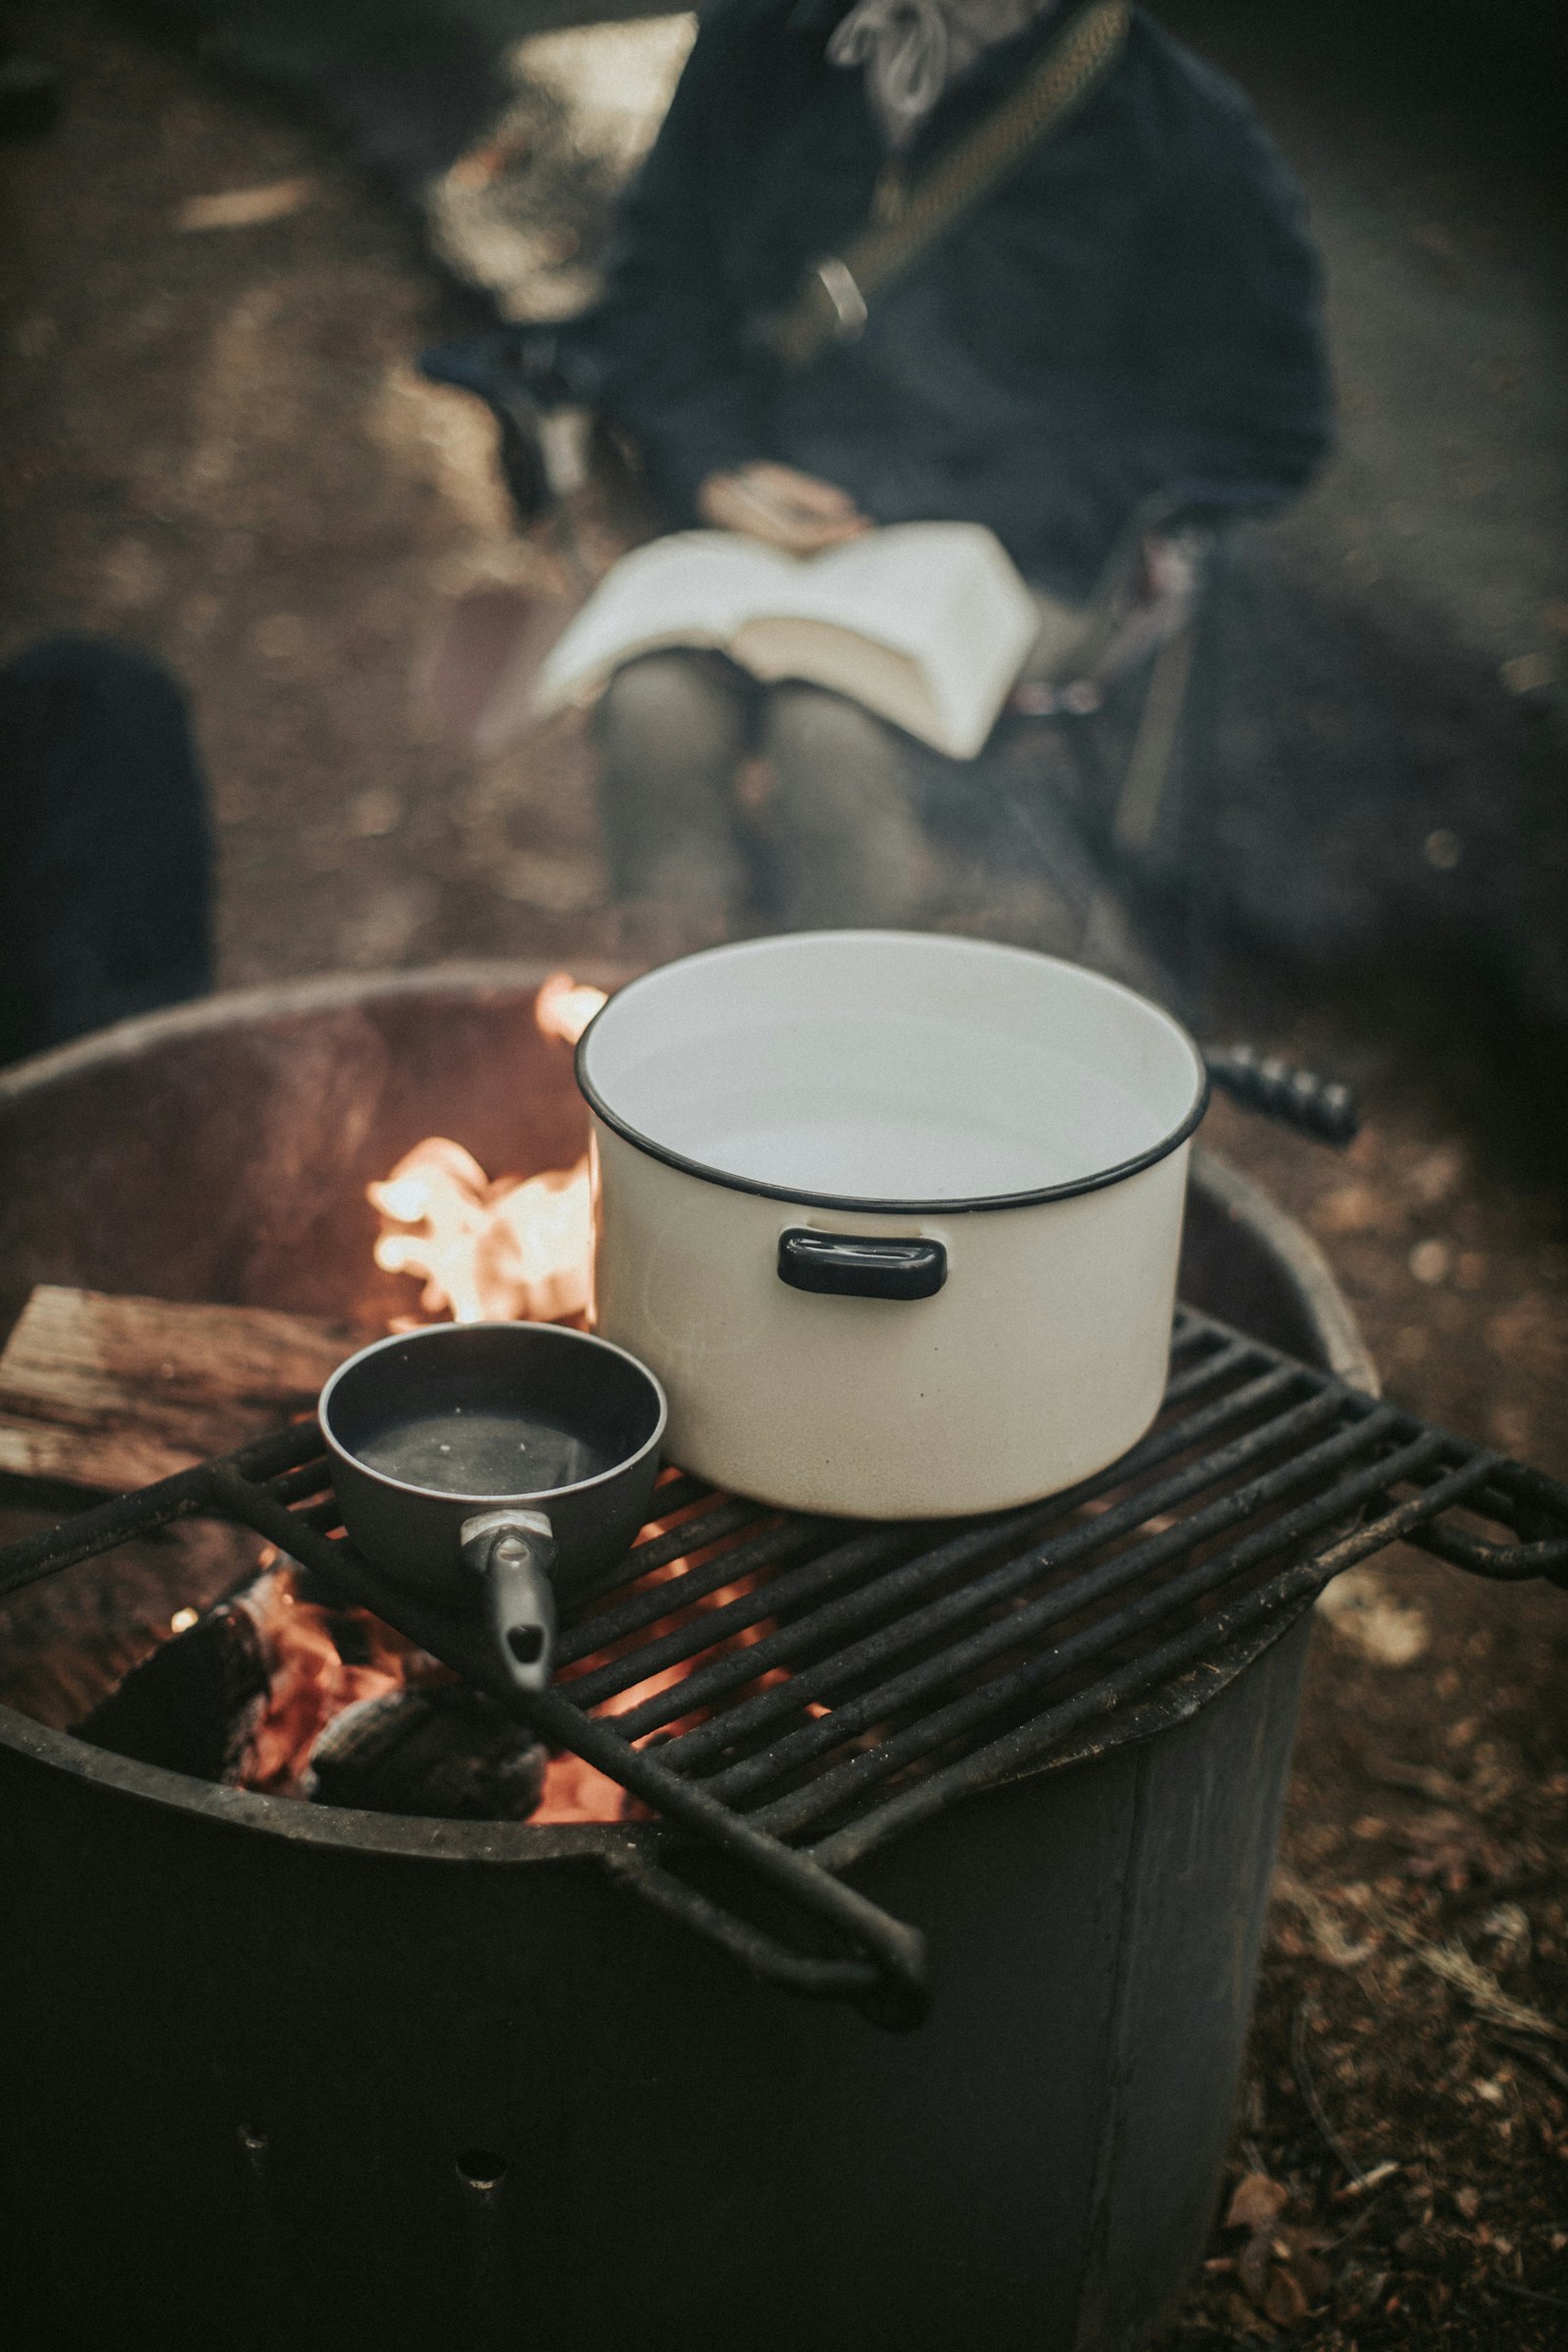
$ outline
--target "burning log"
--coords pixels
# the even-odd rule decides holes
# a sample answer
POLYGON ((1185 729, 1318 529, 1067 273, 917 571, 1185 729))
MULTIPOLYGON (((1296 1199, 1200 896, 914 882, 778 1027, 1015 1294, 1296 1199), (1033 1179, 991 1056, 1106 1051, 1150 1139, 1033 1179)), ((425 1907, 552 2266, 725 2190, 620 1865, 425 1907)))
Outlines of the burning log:
MULTIPOLYGON (((318 1579, 268 1550, 258 1573, 204 1613, 179 1610, 168 1639, 71 1728, 94 1743, 134 1759, 253 1790, 335 1805, 429 1817, 580 1823, 643 1818, 639 1801, 575 1754, 548 1754, 489 1696, 454 1682, 449 1670, 365 1609, 343 1601, 318 1579)), ((632 1708, 722 1651, 748 1648, 767 1628, 754 1622, 612 1695, 608 1713, 632 1708)), ((698 1597, 698 1618, 745 1595, 752 1582, 745 1577, 698 1597)), ((650 1570, 642 1590, 656 1589, 710 1552, 699 1543, 691 1555, 650 1570)), ((576 1673, 592 1673, 640 1637, 632 1635, 576 1662, 576 1673)), ((675 1617, 643 1628, 643 1641, 675 1630, 675 1617)), ((760 1675, 759 1689, 781 1678, 760 1675)))
POLYGON ((526 1820, 535 1814, 546 1780, 546 1753, 488 1695, 462 1686, 408 1688, 360 1701, 337 1716, 312 1746, 308 1794, 319 1802, 370 1810, 457 1819, 526 1820))
POLYGON ((526 1819, 534 1812, 546 1778, 546 1753, 488 1697, 443 1679, 446 1670, 370 1615, 316 1592, 309 1576, 270 1557, 252 1581, 168 1639, 75 1726, 81 1736, 114 1752, 223 1784, 364 1809, 452 1818, 526 1819))
POLYGON ((159 1644, 73 1728, 96 1745, 127 1757, 218 1783, 229 1779, 245 1739, 245 1728, 267 1694, 268 1671, 258 1625, 250 1612, 230 1602, 218 1606, 159 1644))
POLYGON ((0 1470, 24 1477, 119 1491, 137 1488, 228 1450, 313 1408, 322 1381, 367 1336, 346 1326, 271 1309, 173 1302, 43 1285, 34 1289, 0 1357, 0 1470))

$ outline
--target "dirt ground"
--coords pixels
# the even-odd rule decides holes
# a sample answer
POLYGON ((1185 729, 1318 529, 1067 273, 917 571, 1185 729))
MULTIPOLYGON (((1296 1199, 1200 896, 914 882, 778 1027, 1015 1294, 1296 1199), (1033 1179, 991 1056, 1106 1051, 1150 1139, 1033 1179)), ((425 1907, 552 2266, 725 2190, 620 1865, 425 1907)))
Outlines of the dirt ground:
MULTIPOLYGON (((560 590, 560 567, 514 536, 478 412, 418 378, 411 355, 468 314, 427 260, 417 226, 326 139, 260 97, 72 8, 47 18, 74 74, 65 125, 39 146, 0 151, 4 419, 11 559, 0 594, 0 651, 56 628, 104 630, 161 653, 192 690, 217 818, 221 983, 470 956, 604 956, 624 946, 605 887, 580 739, 571 725, 491 759, 440 732, 423 686, 452 597, 485 582, 560 590), (279 188, 272 219, 202 227, 194 199, 279 188)), ((1491 1586, 1402 1554, 1379 1563, 1319 1626, 1224 2224, 1168 2350, 1262 2339, 1334 2352, 1410 2345, 1541 2348, 1568 2340, 1568 1594, 1491 1586)), ((1318 1237, 1396 1397, 1444 1424, 1568 1478, 1568 1261, 1559 1037, 1439 930, 1344 926, 1310 964, 1268 953, 1266 920, 1222 929, 1207 981, 1213 1027, 1286 1049, 1358 1084, 1368 1120, 1343 1157, 1216 1106, 1206 1139, 1266 1184, 1318 1237)), ((1397 499, 1380 501, 1359 537, 1319 510, 1298 526, 1303 575, 1389 573, 1391 603, 1447 600, 1453 641, 1486 690, 1458 706, 1453 771, 1480 800, 1494 771, 1463 749, 1551 724, 1550 564, 1533 536, 1512 566, 1477 523, 1445 550, 1401 528, 1397 499)), ((1518 399, 1479 454, 1494 520, 1531 503, 1538 361, 1517 302, 1502 323, 1520 344, 1518 399)), ((1377 274, 1376 173, 1357 191, 1337 179, 1367 271, 1348 327, 1362 368, 1397 380, 1376 329, 1404 281, 1377 274)), ((1431 822, 1399 835, 1423 891, 1448 871, 1420 853, 1431 822)), ((1299 150, 1315 136, 1304 103, 1287 125, 1299 150)), ((1337 476, 1324 502, 1363 495, 1337 476)))

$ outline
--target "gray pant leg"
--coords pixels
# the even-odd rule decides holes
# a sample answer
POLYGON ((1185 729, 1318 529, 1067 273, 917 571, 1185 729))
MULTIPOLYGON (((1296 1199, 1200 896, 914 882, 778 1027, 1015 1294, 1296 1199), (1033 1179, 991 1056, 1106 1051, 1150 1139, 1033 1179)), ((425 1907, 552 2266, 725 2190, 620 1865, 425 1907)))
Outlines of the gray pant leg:
POLYGON ((612 883, 618 898, 659 902, 706 916, 719 913, 744 892, 746 877, 731 819, 731 788, 735 770, 751 747, 757 692, 741 671, 720 656, 687 649, 645 655, 615 671, 597 707, 594 730, 599 751, 601 812, 612 883))
POLYGON ((762 717, 762 747, 774 771, 775 793, 772 810, 780 920, 790 928, 902 924, 915 919, 930 890, 931 858, 915 809, 917 760, 924 758, 907 739, 849 699, 808 684, 785 681, 767 691, 762 717))

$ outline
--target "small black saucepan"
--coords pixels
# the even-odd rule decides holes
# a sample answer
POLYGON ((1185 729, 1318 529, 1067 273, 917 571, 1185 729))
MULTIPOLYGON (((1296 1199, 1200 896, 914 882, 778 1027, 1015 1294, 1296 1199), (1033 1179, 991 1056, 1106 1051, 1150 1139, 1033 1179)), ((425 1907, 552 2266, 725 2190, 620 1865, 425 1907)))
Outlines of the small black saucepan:
POLYGON ((375 1343, 340 1365, 321 1393, 318 1417, 330 1453, 333 1486, 350 1540, 390 1582, 439 1605, 464 1610, 486 1606, 508 1676, 520 1690, 541 1690, 551 1679, 558 1595, 569 1600, 628 1547, 649 1512, 666 1419, 665 1395, 638 1359, 607 1342, 549 1324, 436 1325, 375 1343))

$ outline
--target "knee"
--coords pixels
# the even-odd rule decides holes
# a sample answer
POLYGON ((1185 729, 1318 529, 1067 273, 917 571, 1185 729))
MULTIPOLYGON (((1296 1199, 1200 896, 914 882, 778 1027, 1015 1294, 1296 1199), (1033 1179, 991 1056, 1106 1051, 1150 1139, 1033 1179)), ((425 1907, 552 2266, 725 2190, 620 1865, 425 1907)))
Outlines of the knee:
POLYGON ((762 741, 781 787, 794 799, 823 789, 881 793, 904 782, 906 763, 896 733, 856 702, 827 690, 803 683, 785 681, 768 692, 762 741))
POLYGON ((645 656, 623 665, 612 675, 597 707, 595 726, 600 745, 613 757, 629 756, 639 764, 708 764, 716 758, 739 758, 745 727, 744 697, 738 682, 732 685, 707 658, 687 652, 672 651, 645 656))

